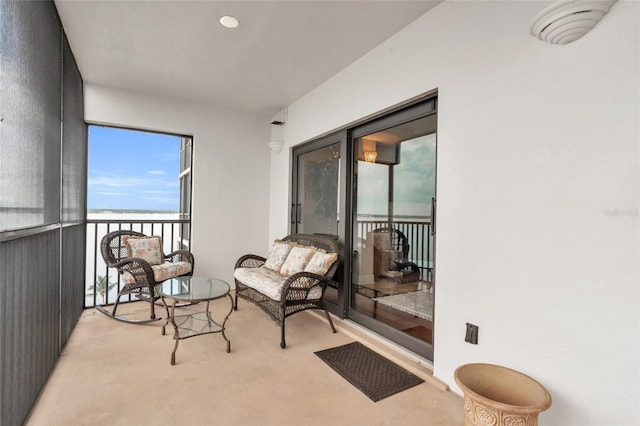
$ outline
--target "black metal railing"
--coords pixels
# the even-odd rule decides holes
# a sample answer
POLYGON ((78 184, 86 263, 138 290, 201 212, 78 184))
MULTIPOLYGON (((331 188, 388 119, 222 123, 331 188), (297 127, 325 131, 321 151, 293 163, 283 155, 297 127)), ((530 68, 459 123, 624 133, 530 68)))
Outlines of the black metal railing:
MULTIPOLYGON (((85 307, 90 307, 115 303, 115 299, 121 288, 120 277, 115 269, 107 267, 102 258, 100 251, 100 243, 103 236, 112 231, 123 229, 130 229, 149 235, 159 235, 162 239, 164 252, 169 253, 178 249, 190 249, 191 223, 189 219, 132 219, 104 220, 88 219, 87 224, 87 247, 86 260, 85 307)), ((429 277, 433 269, 433 242, 431 230, 431 222, 426 221, 357 220, 358 238, 366 239, 368 233, 380 228, 388 228, 389 226, 402 232, 407 238, 409 246, 408 259, 419 266, 425 277, 429 277)))
MULTIPOLYGON (((190 219, 88 219, 87 224, 86 277, 85 288, 85 308, 114 303, 121 288, 121 283, 119 275, 115 269, 107 267, 100 252, 100 244, 103 236, 110 232, 123 229, 141 232, 147 235, 157 235, 162 238, 164 254, 180 249, 190 250, 191 223, 190 219)), ((128 300, 120 300, 124 302, 128 300)))

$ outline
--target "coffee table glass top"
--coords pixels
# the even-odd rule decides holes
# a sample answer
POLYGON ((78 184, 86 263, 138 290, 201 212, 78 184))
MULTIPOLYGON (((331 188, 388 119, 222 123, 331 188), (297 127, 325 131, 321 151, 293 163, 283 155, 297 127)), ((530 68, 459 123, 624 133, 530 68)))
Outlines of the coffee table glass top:
POLYGON ((187 276, 170 279, 161 284, 160 289, 162 296, 172 298, 184 302, 194 302, 212 300, 225 296, 229 293, 230 287, 228 283, 220 279, 205 277, 196 277, 187 276))

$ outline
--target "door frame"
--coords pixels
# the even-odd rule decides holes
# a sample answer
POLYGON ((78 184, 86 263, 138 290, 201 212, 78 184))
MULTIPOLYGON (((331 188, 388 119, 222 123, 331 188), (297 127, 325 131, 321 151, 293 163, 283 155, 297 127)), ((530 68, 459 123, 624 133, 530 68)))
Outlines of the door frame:
MULTIPOLYGON (((352 203, 355 186, 353 173, 354 153, 354 139, 374 131, 396 126, 425 116, 438 113, 438 90, 435 89, 350 123, 292 147, 291 162, 289 217, 289 233, 296 232, 295 214, 296 210, 295 206, 298 195, 297 175, 298 169, 298 156, 339 142, 340 146, 340 168, 339 189, 340 187, 338 232, 340 251, 340 265, 333 279, 338 282, 338 292, 337 303, 325 300, 328 311, 342 319, 350 319, 374 332, 379 334, 421 356, 433 361, 433 345, 419 340, 350 308, 351 302, 351 278, 353 239, 352 231, 353 223, 352 203)), ((435 266, 435 237, 433 243, 434 268, 435 266)), ((434 315, 432 332, 435 337, 435 317, 434 315)), ((435 268, 432 273, 435 283, 435 268)))
POLYGON ((298 183, 297 179, 298 173, 298 158, 302 155, 335 144, 339 144, 340 160, 339 179, 340 197, 338 201, 338 235, 340 264, 333 279, 338 283, 338 290, 337 303, 325 299, 327 310, 341 318, 346 318, 347 309, 345 296, 346 292, 344 288, 345 280, 348 276, 344 271, 350 271, 351 265, 350 256, 346 255, 345 249, 348 245, 344 244, 350 232, 350 222, 346 228, 344 225, 351 221, 347 216, 351 208, 351 201, 344 190, 347 186, 351 171, 351 165, 347 141, 348 133, 346 129, 341 129, 298 146, 292 147, 291 164, 291 187, 289 207, 289 233, 297 233, 297 211, 298 183))
MULTIPOLYGON (((437 114, 437 93, 431 99, 389 112, 383 116, 369 121, 353 128, 349 133, 348 144, 350 148, 352 172, 355 159, 355 140, 360 137, 397 126, 417 119, 437 114)), ((411 336, 400 330, 394 328, 356 310, 351 308, 351 276, 344 276, 348 289, 345 296, 347 305, 346 318, 350 319, 421 356, 433 361, 433 345, 411 336)), ((356 192, 356 185, 355 176, 351 172, 348 190, 349 199, 352 200, 356 192)), ((352 225, 355 221, 353 206, 350 206, 349 231, 352 232, 352 225)), ((353 235, 349 234, 349 260, 351 264, 351 255, 353 248, 353 235)), ((433 247, 434 279, 435 283, 435 237, 433 247)), ((435 335, 435 316, 432 320, 432 335, 435 335)), ((437 167, 437 141, 436 143, 436 169, 437 167)))

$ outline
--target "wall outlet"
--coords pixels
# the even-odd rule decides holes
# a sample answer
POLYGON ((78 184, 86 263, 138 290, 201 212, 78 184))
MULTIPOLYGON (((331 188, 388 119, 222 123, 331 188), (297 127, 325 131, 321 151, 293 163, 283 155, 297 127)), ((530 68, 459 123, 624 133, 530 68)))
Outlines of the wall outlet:
POLYGON ((465 342, 467 342, 473 344, 477 344, 478 342, 478 333, 479 327, 476 325, 468 323, 466 323, 466 329, 465 342))

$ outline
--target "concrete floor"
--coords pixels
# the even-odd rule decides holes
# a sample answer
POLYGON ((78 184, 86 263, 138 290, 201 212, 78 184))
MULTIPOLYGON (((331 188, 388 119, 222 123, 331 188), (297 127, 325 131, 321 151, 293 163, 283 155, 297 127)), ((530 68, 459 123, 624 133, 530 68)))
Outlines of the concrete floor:
MULTIPOLYGON (((287 319, 287 349, 279 348, 280 330, 270 318, 255 306, 240 299, 239 310, 232 313, 227 323, 227 335, 231 342, 231 353, 226 353, 226 344, 219 333, 179 341, 175 366, 170 366, 170 355, 174 345, 171 330, 161 336, 162 321, 149 325, 131 325, 112 320, 93 309, 84 312, 27 421, 26 425, 279 425, 368 425, 461 425, 463 421, 462 398, 432 376, 428 365, 386 345, 348 322, 335 319, 338 334, 332 334, 326 321, 314 313, 300 313, 287 319), (356 339, 426 380, 421 384, 375 403, 322 362, 313 352, 349 343, 356 339)), ((212 302, 213 319, 224 317, 229 308, 229 299, 222 299, 212 302)), ((149 310, 145 304, 135 303, 125 306, 134 315, 143 315, 149 310)), ((181 310, 200 310, 203 306, 197 305, 181 310)))

